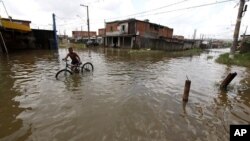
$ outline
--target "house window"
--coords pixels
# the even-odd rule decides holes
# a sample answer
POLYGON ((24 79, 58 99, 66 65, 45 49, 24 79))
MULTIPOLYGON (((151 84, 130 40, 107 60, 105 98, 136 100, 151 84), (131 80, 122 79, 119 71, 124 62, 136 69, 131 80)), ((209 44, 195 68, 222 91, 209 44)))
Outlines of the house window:
POLYGON ((159 31, 159 27, 158 26, 154 26, 154 29, 157 31, 159 31))
POLYGON ((122 31, 125 32, 125 25, 122 25, 122 31))
POLYGON ((111 25, 110 29, 111 33, 113 31, 113 27, 111 25))

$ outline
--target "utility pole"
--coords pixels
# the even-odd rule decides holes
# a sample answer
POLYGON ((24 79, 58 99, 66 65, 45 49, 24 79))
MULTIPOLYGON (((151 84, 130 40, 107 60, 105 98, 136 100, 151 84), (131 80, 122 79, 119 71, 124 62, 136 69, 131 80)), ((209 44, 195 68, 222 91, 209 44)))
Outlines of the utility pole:
POLYGON ((196 34, 197 30, 195 28, 193 36, 193 40, 195 40, 196 36, 196 34))
POLYGON ((88 6, 81 4, 79 5, 87 8, 87 19, 88 33, 88 42, 90 39, 90 31, 89 18, 89 13, 88 6))
POLYGON ((230 56, 228 57, 233 58, 234 53, 235 53, 238 42, 239 33, 240 29, 241 21, 243 13, 244 12, 245 12, 243 9, 245 4, 245 0, 240 0, 240 5, 238 10, 238 14, 235 27, 233 39, 233 44, 230 50, 230 56))
POLYGON ((83 37, 82 26, 81 27, 81 42, 83 42, 83 37))
POLYGON ((55 15, 53 12, 52 17, 53 21, 53 25, 54 39, 54 49, 58 49, 57 37, 57 33, 55 32, 57 32, 56 27, 56 22, 55 15))
POLYGON ((103 41, 103 45, 106 46, 107 44, 106 30, 106 20, 104 18, 104 33, 103 37, 104 35, 103 41))

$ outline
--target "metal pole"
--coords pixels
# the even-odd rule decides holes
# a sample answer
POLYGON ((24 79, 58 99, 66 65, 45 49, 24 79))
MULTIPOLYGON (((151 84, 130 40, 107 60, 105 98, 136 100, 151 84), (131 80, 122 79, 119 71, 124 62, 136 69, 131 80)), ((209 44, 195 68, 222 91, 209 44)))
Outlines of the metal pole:
POLYGON ((245 0, 240 0, 240 5, 239 7, 237 19, 234 32, 233 40, 233 44, 230 50, 230 57, 232 58, 236 50, 237 45, 238 43, 238 39, 240 27, 242 17, 244 5, 245 4, 245 0))
POLYGON ((88 6, 86 6, 87 8, 87 17, 88 31, 88 40, 90 40, 90 31, 89 18, 89 13, 88 6))
POLYGON ((54 39, 54 49, 58 49, 57 38, 57 32, 56 34, 57 30, 56 32, 56 26, 55 15, 53 12, 52 16, 53 20, 53 25, 54 39))

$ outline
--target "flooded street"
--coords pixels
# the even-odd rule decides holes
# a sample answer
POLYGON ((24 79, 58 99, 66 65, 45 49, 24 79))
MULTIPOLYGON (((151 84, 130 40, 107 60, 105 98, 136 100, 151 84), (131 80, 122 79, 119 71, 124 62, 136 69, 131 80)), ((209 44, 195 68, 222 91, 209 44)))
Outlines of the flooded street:
POLYGON ((0 61, 0 141, 43 141, 47 140, 62 141, 138 141, 148 141, 185 140, 189 141, 202 140, 225 141, 229 140, 229 124, 250 124, 250 68, 222 65, 215 62, 219 54, 230 51, 227 49, 214 49, 195 56, 182 56, 159 51, 136 51, 98 48, 91 50, 90 55, 88 50, 76 50, 83 62, 92 62, 94 66, 94 73, 87 72, 82 75, 74 74, 67 81, 55 80, 55 73, 66 66, 62 60, 66 55, 68 49, 61 49, 57 52, 53 51, 33 51, 13 53, 8 57, 1 55, 0 61), (237 76, 230 84, 227 91, 221 91, 219 87, 220 83, 230 72, 238 72, 237 76), (187 76, 192 82, 188 104, 183 104, 182 97, 187 76))

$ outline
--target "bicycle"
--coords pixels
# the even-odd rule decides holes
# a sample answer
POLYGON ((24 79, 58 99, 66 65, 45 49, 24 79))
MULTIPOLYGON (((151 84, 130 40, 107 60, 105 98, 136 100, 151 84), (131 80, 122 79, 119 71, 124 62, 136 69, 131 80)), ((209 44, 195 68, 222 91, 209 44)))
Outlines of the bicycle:
POLYGON ((65 61, 66 64, 64 69, 58 71, 55 76, 57 80, 61 74, 64 78, 65 77, 72 75, 74 73, 79 73, 81 71, 82 74, 85 70, 86 71, 90 72, 94 70, 93 64, 89 62, 87 62, 83 64, 81 63, 74 65, 68 63, 69 60, 65 60, 63 58, 63 61, 65 61))

